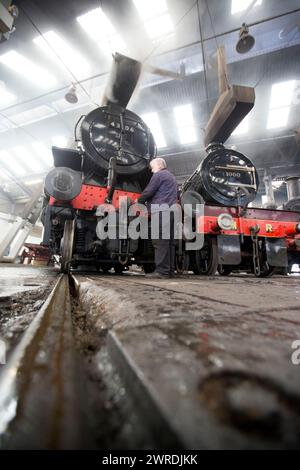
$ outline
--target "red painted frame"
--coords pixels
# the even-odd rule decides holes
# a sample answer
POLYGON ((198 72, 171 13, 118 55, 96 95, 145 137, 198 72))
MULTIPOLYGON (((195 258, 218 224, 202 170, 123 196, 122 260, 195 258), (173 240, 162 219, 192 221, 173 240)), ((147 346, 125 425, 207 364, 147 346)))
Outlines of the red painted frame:
POLYGON ((256 208, 246 210, 242 217, 238 217, 238 208, 212 206, 205 206, 204 215, 197 218, 197 231, 200 233, 215 235, 219 234, 251 236, 251 227, 259 226, 259 231, 257 235, 260 237, 277 238, 290 238, 294 239, 300 237, 297 233, 296 227, 300 219, 300 213, 287 211, 262 209, 256 208), (229 230, 223 230, 218 227, 217 220, 219 215, 224 213, 229 214, 233 217, 233 228, 229 230))
MULTIPOLYGON (((108 193, 108 187, 103 187, 83 184, 81 191, 74 199, 70 201, 70 205, 75 209, 84 210, 93 210, 98 206, 105 203, 106 198, 108 193)), ((113 196, 112 203, 117 209, 119 206, 119 198, 122 196, 126 196, 134 201, 140 196, 140 193, 133 192, 121 190, 115 190, 113 196)), ((58 202, 52 197, 50 197, 49 205, 54 205, 58 202)))

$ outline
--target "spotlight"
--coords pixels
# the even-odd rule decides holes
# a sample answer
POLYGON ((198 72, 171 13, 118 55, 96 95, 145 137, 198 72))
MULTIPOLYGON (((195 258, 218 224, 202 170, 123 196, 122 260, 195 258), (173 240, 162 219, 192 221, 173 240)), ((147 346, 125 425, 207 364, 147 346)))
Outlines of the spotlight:
POLYGON ((74 104, 78 102, 78 98, 76 92, 76 88, 75 84, 72 84, 67 93, 65 94, 65 98, 67 102, 74 104))
POLYGON ((239 32, 239 39, 236 46, 236 50, 238 53, 243 54, 249 52, 253 47, 255 43, 255 38, 251 35, 249 33, 249 29, 246 24, 247 23, 243 23, 241 28, 239 32))

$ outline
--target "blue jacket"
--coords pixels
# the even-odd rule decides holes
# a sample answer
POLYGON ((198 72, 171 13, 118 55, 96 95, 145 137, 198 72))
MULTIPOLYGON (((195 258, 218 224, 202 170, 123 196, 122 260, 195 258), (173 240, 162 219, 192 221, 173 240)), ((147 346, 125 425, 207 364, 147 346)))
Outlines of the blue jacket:
POLYGON ((177 182, 175 176, 166 169, 163 169, 153 174, 150 181, 142 193, 138 200, 139 203, 143 203, 147 201, 149 205, 156 204, 167 204, 170 206, 176 203, 178 196, 178 187, 177 182))

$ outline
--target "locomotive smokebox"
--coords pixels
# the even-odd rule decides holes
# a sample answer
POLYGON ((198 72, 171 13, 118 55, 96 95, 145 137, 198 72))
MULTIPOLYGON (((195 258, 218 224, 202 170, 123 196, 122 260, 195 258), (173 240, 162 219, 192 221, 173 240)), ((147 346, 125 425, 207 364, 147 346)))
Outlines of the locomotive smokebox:
POLYGON ((122 178, 136 178, 136 176, 149 171, 149 163, 156 153, 156 148, 153 136, 147 126, 139 116, 132 112, 119 106, 110 104, 112 105, 97 108, 89 113, 83 120, 81 124, 81 138, 85 153, 85 165, 88 170, 92 171, 97 175, 102 175, 107 176, 111 157, 116 157, 118 179, 122 178))
POLYGON ((255 199, 259 182, 257 172, 251 161, 244 155, 234 150, 225 148, 223 144, 217 143, 211 143, 206 149, 207 155, 193 174, 186 182, 183 187, 183 191, 195 191, 200 193, 206 203, 218 204, 230 206, 236 206, 240 205, 245 206, 255 199))

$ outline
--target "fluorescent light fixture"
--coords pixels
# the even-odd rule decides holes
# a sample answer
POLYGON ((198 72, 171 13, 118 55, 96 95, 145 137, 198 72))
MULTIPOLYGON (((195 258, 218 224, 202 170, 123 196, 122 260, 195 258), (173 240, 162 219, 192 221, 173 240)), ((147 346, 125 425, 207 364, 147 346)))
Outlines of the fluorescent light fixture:
POLYGON ((39 157, 39 158, 43 160, 48 167, 54 166, 53 165, 53 158, 52 153, 48 147, 44 144, 41 142, 37 141, 32 143, 32 147, 35 152, 39 157))
POLYGON ((287 125, 289 114, 290 109, 289 107, 285 107, 283 108, 273 109, 269 111, 267 125, 267 129, 272 129, 284 127, 287 125))
POLYGON ((158 39, 163 36, 174 31, 174 27, 173 25, 169 14, 165 14, 161 16, 150 20, 149 20, 145 22, 145 27, 148 34, 151 39, 158 39))
POLYGON ((178 129, 179 133, 180 141, 182 144, 187 144, 195 142, 197 140, 195 131, 194 127, 183 127, 185 128, 178 129))
POLYGON ((26 111, 10 116, 9 117, 13 123, 17 126, 25 126, 57 115, 57 112, 45 104, 40 106, 36 107, 26 111))
POLYGON ((54 146, 63 148, 67 147, 67 143, 68 141, 66 137, 59 135, 61 136, 54 136, 52 139, 52 143, 54 146))
POLYGON ((46 70, 36 65, 22 55, 15 51, 12 50, 0 56, 0 62, 21 75, 23 78, 33 82, 37 85, 43 88, 48 88, 56 83, 56 78, 46 70))
POLYGON ((39 173, 44 171, 44 169, 40 163, 39 160, 34 157, 33 153, 32 153, 26 148, 23 146, 19 145, 17 146, 12 148, 13 153, 17 156, 19 162, 23 162, 21 163, 32 172, 35 173, 39 173))
POLYGON ((0 151, 0 160, 9 171, 12 175, 16 177, 23 176, 27 173, 26 172, 25 168, 20 165, 16 160, 16 158, 12 158, 11 154, 9 152, 5 151, 0 151))
POLYGON ((295 80, 292 80, 288 81, 275 84, 272 87, 271 96, 270 109, 277 108, 279 108, 291 105, 294 91, 296 82, 295 80))
POLYGON ((49 31, 40 36, 36 37, 33 41, 43 52, 53 60, 59 61, 58 56, 73 73, 81 75, 88 73, 90 66, 89 68, 88 62, 84 59, 82 55, 78 53, 76 49, 72 47, 59 35, 53 31, 49 31))
POLYGON ((112 24, 103 12, 101 8, 99 7, 88 12, 76 18, 78 22, 81 26, 92 39, 96 41, 103 52, 108 53, 117 51, 121 52, 126 50, 126 46, 124 42, 118 34, 112 24))
POLYGON ((97 41, 101 41, 104 36, 111 36, 116 34, 114 27, 103 12, 101 8, 99 7, 88 12, 76 18, 79 23, 90 36, 93 39, 97 41))
POLYGON ((162 130, 160 121, 157 113, 148 113, 143 115, 142 114, 142 118, 150 129, 153 135, 156 142, 157 148, 162 148, 166 147, 166 143, 162 130))
POLYGON ((159 16, 166 12, 168 9, 167 5, 165 0, 133 0, 136 7, 139 13, 139 14, 143 20, 147 20, 151 18, 159 16))
POLYGON ((194 121, 193 116, 192 107, 189 103, 188 105, 178 106, 174 108, 174 112, 178 130, 181 144, 194 143, 197 139, 196 134, 194 126, 194 121))
POLYGON ((249 128, 249 118, 250 117, 246 116, 232 133, 231 135, 234 136, 243 135, 247 133, 249 128))
MULTIPOLYGON (((231 10, 231 14, 235 14, 241 12, 245 10, 249 7, 253 0, 232 0, 231 10)), ((256 7, 261 5, 262 4, 262 0, 257 0, 255 4, 253 5, 256 7)))
POLYGON ((174 112, 176 120, 178 127, 193 126, 194 122, 192 110, 192 106, 190 104, 186 105, 178 106, 174 108, 174 112))

